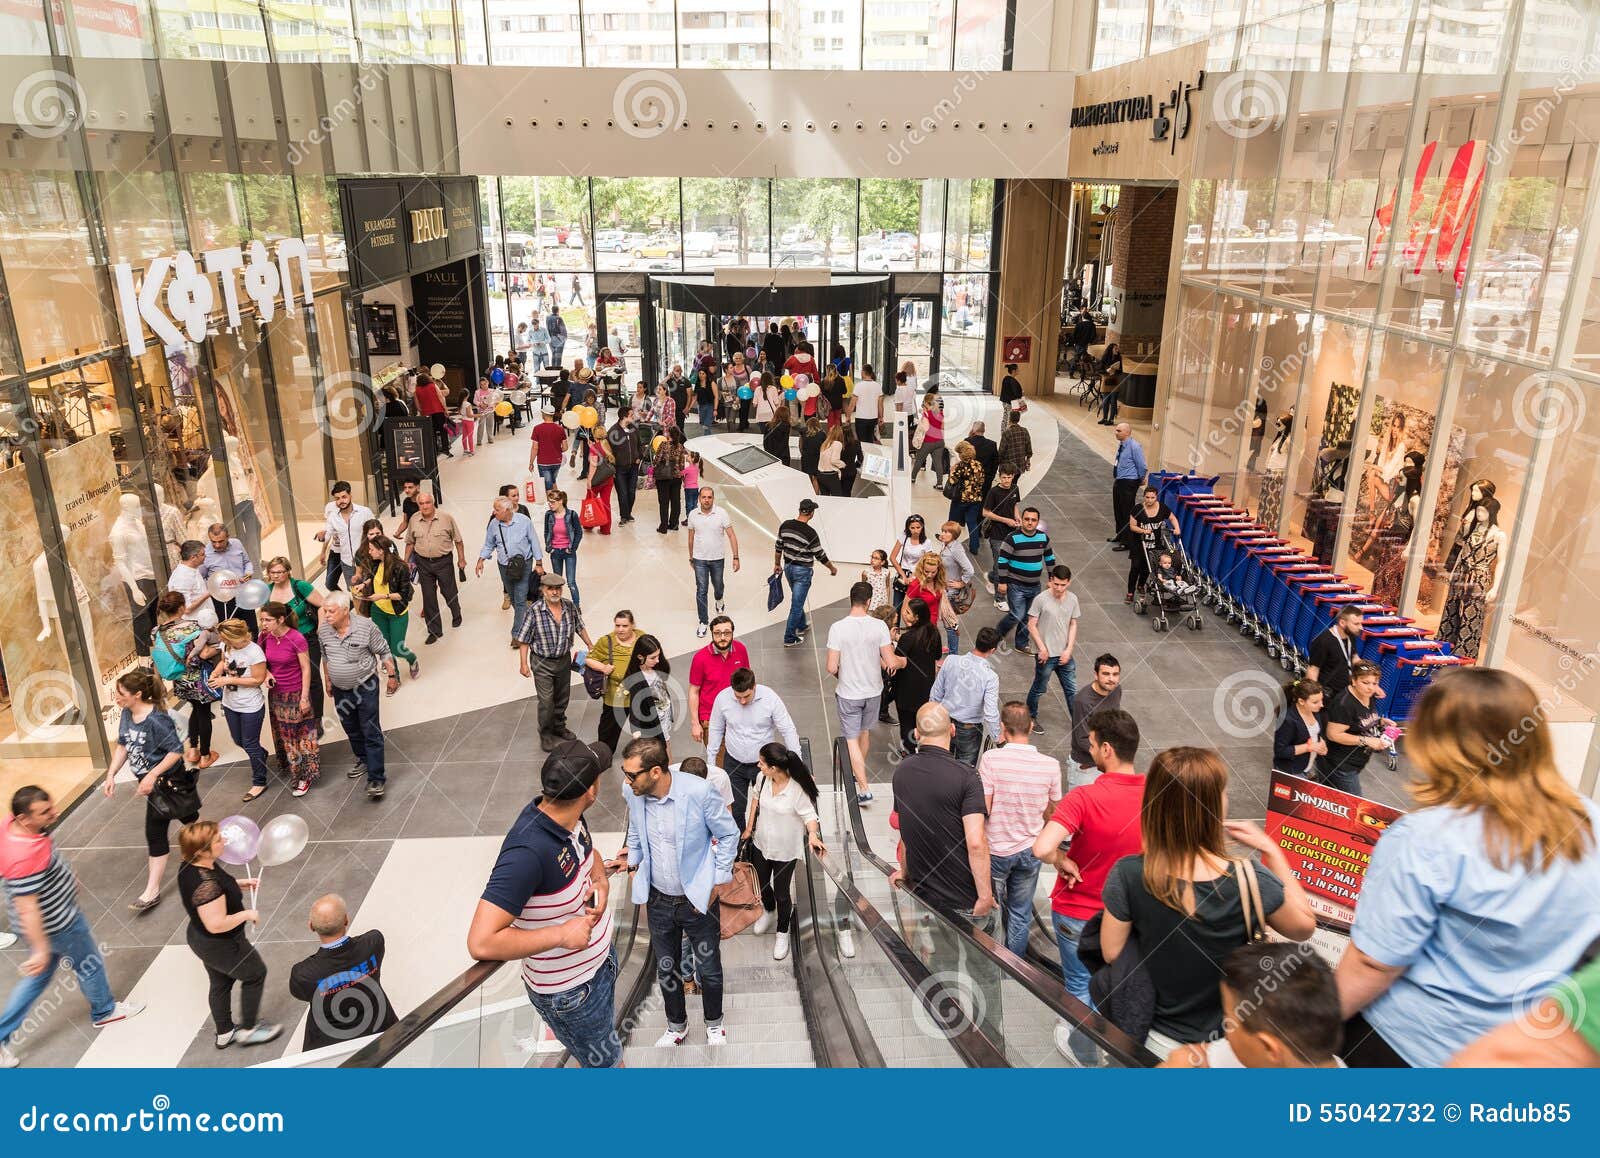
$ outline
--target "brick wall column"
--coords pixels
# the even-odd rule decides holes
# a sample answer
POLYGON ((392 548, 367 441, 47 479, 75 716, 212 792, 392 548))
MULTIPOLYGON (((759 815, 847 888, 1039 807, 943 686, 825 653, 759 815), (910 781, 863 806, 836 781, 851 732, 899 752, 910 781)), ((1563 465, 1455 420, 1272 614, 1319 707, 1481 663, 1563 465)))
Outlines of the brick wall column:
POLYGON ((1006 358, 1001 343, 1006 336, 1025 336, 1031 339, 1030 362, 1019 367, 1018 377, 1027 395, 1044 396, 1054 391, 1062 274, 1064 269, 1071 188, 1064 180, 1007 180, 999 267, 1000 273, 994 367, 990 370, 997 391, 1006 358))
POLYGON ((1115 211, 1111 251, 1112 271, 1107 290, 1107 303, 1116 316, 1107 326, 1107 341, 1120 344, 1126 378, 1120 404, 1144 411, 1153 407, 1161 347, 1163 320, 1171 254, 1172 233, 1178 197, 1176 186, 1156 187, 1124 185, 1115 211))

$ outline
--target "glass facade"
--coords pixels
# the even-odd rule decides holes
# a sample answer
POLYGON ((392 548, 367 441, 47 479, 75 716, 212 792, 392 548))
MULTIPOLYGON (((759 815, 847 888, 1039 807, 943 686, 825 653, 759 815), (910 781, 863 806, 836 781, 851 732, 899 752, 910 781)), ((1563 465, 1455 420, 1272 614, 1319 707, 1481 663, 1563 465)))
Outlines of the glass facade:
POLYGON ((1290 50, 1326 44, 1330 26, 1358 51, 1336 71, 1270 73, 1277 115, 1242 128, 1214 122, 1201 143, 1202 169, 1180 189, 1178 330, 1163 368, 1163 465, 1210 474, 1280 534, 1371 589, 1465 655, 1527 675, 1548 693, 1555 718, 1591 718, 1600 708, 1600 691, 1586 674, 1600 645, 1600 622, 1584 593, 1598 563, 1583 504, 1594 492, 1600 393, 1594 251, 1600 247, 1600 81, 1595 70, 1542 70, 1556 59, 1555 29, 1568 37, 1562 60, 1596 43, 1593 17, 1553 23, 1556 6, 1521 4, 1521 37, 1513 42, 1505 3, 1430 4, 1390 35, 1393 17, 1363 5, 1284 5, 1272 20, 1235 30, 1227 63, 1257 60, 1271 43, 1286 67, 1290 50), (1350 40, 1351 20, 1367 32, 1350 40))

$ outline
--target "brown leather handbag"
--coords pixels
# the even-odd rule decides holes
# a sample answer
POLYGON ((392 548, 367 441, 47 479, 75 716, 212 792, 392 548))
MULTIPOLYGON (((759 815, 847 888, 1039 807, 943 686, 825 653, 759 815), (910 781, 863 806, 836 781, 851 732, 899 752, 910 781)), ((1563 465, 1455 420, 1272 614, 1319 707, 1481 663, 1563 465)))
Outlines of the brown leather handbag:
MULTIPOLYGON (((732 879, 713 888, 713 896, 719 903, 720 934, 722 939, 733 937, 753 925, 764 912, 758 875, 749 858, 749 841, 743 841, 740 846, 732 870, 732 879)), ((759 795, 764 777, 759 777, 754 787, 757 820, 759 816, 759 795)))

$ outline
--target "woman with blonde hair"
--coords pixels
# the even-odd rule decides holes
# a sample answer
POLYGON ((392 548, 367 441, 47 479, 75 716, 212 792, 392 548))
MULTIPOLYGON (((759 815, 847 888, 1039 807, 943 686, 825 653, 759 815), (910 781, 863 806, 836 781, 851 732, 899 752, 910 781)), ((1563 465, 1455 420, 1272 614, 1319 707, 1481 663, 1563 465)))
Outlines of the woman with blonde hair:
POLYGON ((820 494, 835 496, 842 495, 843 451, 843 438, 840 426, 832 425, 827 428, 826 435, 818 455, 816 477, 820 494))
POLYGON ((1600 854, 1596 850, 1600 805, 1580 798, 1557 769, 1542 704, 1527 683, 1504 671, 1473 667, 1443 674, 1419 699, 1409 723, 1406 753, 1421 775, 1409 789, 1419 807, 1381 830, 1367 868, 1351 938, 1335 973, 1346 1021, 1344 1057, 1351 1066, 1439 1066, 1493 1027, 1518 1015, 1577 961, 1600 933, 1600 854))
POLYGON ((281 1035, 282 1026, 257 1020, 268 968, 246 935, 245 927, 259 922, 258 910, 245 906, 242 889, 256 889, 259 879, 236 879, 217 863, 224 847, 219 827, 214 821, 202 820, 187 824, 178 834, 182 864, 178 876, 179 894, 190 919, 185 940, 205 968, 209 983, 209 1004, 215 1030, 215 1045, 219 1050, 233 1044, 247 1046, 267 1043, 281 1035), (236 982, 241 986, 239 1019, 232 1014, 232 989, 236 982))
POLYGON ((145 889, 128 907, 137 913, 145 913, 160 903, 162 878, 170 851, 168 832, 173 816, 158 811, 155 791, 164 778, 172 800, 185 799, 193 807, 177 818, 186 823, 198 819, 199 796, 195 789, 197 775, 193 767, 185 764, 183 747, 173 720, 166 710, 162 680, 149 669, 132 669, 116 679, 113 700, 121 710, 115 748, 107 768, 103 791, 107 798, 114 796, 116 776, 124 766, 135 776, 135 795, 145 798, 145 834, 149 864, 145 889))
POLYGON ((957 460, 950 469, 945 489, 950 502, 947 518, 960 524, 966 529, 969 539, 975 538, 985 497, 984 470, 976 455, 976 448, 968 441, 964 439, 955 446, 957 460))
POLYGON ((1101 949, 1106 962, 1115 961, 1134 940, 1155 991, 1154 1015, 1148 1047, 1163 1057, 1181 1043, 1204 1042, 1222 1035, 1223 1017, 1219 986, 1223 960, 1234 950, 1266 935, 1263 923, 1291 941, 1306 941, 1315 930, 1315 915, 1281 848, 1252 821, 1228 821, 1228 769, 1216 751, 1193 747, 1175 747, 1157 754, 1146 776, 1139 820, 1143 853, 1118 860, 1105 880, 1101 949), (1261 856, 1263 864, 1231 855, 1226 847, 1229 837, 1261 856))
POLYGON ((245 803, 252 802, 265 793, 268 780, 268 762, 261 735, 266 713, 266 688, 268 669, 265 654, 255 641, 248 625, 238 619, 228 619, 218 625, 217 632, 222 641, 221 656, 210 678, 211 687, 221 689, 223 713, 233 742, 247 754, 250 762, 252 787, 242 798, 245 803))

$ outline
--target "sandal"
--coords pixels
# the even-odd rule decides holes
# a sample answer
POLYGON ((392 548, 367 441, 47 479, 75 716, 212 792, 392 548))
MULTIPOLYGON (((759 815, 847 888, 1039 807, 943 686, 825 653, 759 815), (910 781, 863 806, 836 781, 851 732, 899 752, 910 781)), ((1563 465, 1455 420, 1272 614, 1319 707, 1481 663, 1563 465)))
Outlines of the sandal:
POLYGON ((264 787, 254 787, 242 796, 243 803, 250 803, 257 799, 266 793, 267 789, 264 787))

